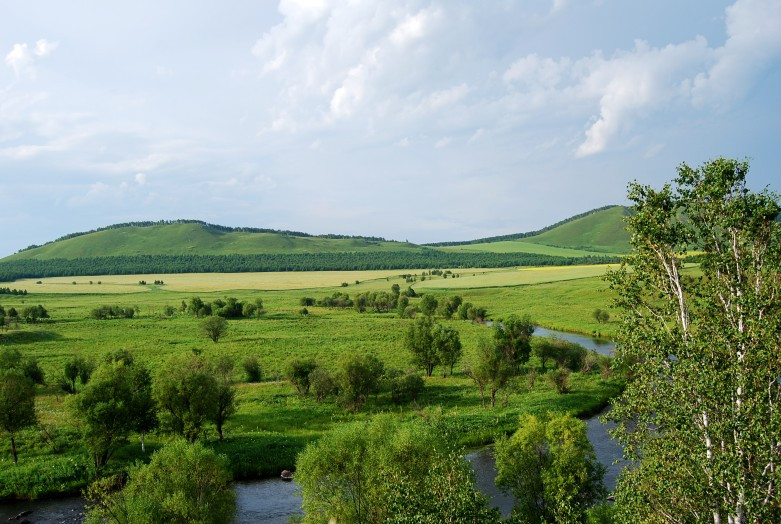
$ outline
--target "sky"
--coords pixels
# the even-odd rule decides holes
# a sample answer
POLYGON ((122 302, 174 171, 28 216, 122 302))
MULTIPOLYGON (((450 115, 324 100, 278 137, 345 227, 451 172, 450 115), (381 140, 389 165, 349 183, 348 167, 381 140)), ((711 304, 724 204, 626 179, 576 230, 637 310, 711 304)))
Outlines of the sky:
POLYGON ((680 162, 696 165, 720 156, 751 159, 750 187, 781 190, 781 0, 658 0, 543 0, 475 2, 470 0, 305 0, 209 2, 187 0, 108 2, 95 0, 3 2, 0 39, 0 256, 71 233, 129 221, 187 218, 225 225, 376 236, 419 243, 470 239, 533 230, 599 206, 626 203, 626 185, 633 180, 657 186, 673 179, 680 162))

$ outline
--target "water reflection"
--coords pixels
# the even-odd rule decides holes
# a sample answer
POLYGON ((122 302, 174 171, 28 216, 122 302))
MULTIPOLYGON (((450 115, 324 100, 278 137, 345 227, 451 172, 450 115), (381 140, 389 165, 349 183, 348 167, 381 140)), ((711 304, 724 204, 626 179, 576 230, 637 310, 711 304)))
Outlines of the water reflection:
POLYGON ((584 347, 589 350, 593 350, 604 355, 612 356, 616 346, 614 342, 608 339, 600 338, 596 338, 584 335, 563 332, 549 329, 537 326, 534 332, 534 336, 544 337, 553 336, 567 341, 576 343, 584 347))

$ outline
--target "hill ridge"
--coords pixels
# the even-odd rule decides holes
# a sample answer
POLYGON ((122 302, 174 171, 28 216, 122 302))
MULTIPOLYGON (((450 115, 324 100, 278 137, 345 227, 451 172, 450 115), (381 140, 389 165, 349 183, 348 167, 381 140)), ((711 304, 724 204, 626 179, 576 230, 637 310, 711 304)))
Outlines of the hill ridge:
POLYGON ((19 249, 16 254, 49 245, 54 243, 95 233, 129 227, 150 227, 163 225, 186 224, 193 224, 200 225, 215 231, 229 233, 235 232, 244 233, 266 233, 305 238, 350 239, 357 239, 375 242, 398 242, 394 240, 388 240, 382 237, 356 235, 324 234, 316 235, 298 231, 280 230, 270 228, 238 227, 224 226, 195 219, 175 219, 171 220, 147 221, 134 221, 109 225, 86 231, 71 233, 41 244, 32 244, 24 248, 19 249))
POLYGON ((429 247, 446 247, 479 244, 523 239, 536 236, 571 222, 599 212, 604 211, 618 207, 626 207, 616 204, 611 204, 590 210, 567 218, 538 230, 528 232, 494 236, 465 241, 458 241, 427 243, 421 245, 429 247))

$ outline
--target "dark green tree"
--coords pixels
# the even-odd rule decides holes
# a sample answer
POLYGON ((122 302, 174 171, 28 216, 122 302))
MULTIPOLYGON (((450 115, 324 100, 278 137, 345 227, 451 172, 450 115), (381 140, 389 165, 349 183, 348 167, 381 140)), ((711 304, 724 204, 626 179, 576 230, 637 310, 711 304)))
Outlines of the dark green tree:
POLYGON ((521 317, 512 314, 511 316, 493 324, 493 337, 496 344, 505 355, 506 359, 515 366, 517 371, 522 364, 526 363, 529 359, 531 351, 531 337, 534 331, 534 324, 528 314, 521 317))
POLYGON ((210 316, 201 323, 201 330, 204 334, 207 337, 216 343, 228 332, 228 322, 223 316, 210 316))
POLYGON ((171 357, 162 367, 153 385, 153 394, 162 412, 162 421, 164 427, 174 433, 182 436, 192 443, 202 434, 204 424, 213 419, 217 404, 218 388, 217 380, 209 363, 202 356, 185 354, 171 357))
POLYGON ((285 376, 300 395, 304 396, 308 395, 310 388, 310 375, 317 367, 317 363, 311 359, 304 359, 294 358, 287 363, 285 369, 285 376))
POLYGON ((465 373, 474 381, 480 391, 482 406, 486 407, 486 392, 488 392, 490 400, 490 406, 494 408, 496 395, 499 391, 505 388, 515 372, 514 364, 508 361, 505 354, 500 346, 493 342, 481 337, 478 341, 477 353, 473 362, 465 369, 465 373))
POLYGON ((27 427, 34 426, 37 422, 34 406, 35 402, 35 390, 33 382, 20 371, 16 369, 0 370, 0 430, 10 436, 13 461, 16 465, 18 459, 16 443, 16 433, 27 427))
POLYGON ((448 368, 451 375, 452 375, 454 365, 461 359, 463 351, 461 342, 457 331, 451 327, 438 324, 432 329, 432 345, 443 368, 443 378, 447 376, 448 368))
POLYGON ((368 354, 348 354, 341 359, 337 379, 339 394, 339 400, 342 405, 353 412, 358 412, 371 394, 379 390, 380 379, 383 373, 383 365, 376 356, 368 354))
POLYGON ((476 492, 473 474, 460 449, 435 427, 418 420, 403 424, 394 417, 381 414, 370 421, 340 426, 305 449, 298 457, 296 465, 296 479, 301 487, 305 522, 355 522, 420 523, 433 524, 443 522, 483 523, 490 524, 499 520, 498 511, 489 507, 485 497, 476 492))
POLYGON ((433 332, 432 332, 434 324, 430 317, 421 317, 414 322, 410 327, 406 335, 405 341, 405 345, 411 355, 411 363, 416 366, 421 367, 425 370, 427 376, 431 376, 433 372, 434 367, 440 363, 440 355, 434 345, 433 332))

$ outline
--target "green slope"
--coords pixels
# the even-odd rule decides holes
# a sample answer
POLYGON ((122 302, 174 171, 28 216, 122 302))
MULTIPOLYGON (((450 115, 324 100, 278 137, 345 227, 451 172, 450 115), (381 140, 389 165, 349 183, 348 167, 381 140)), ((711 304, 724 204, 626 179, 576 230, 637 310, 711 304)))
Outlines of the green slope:
POLYGON ((526 253, 566 257, 581 257, 593 255, 612 254, 618 254, 620 253, 598 252, 592 250, 565 248, 532 243, 528 241, 518 240, 492 242, 442 247, 437 249, 450 252, 475 253, 526 253))
POLYGON ((563 248, 578 249, 606 253, 626 253, 630 251, 629 240, 629 234, 626 230, 623 219, 631 212, 629 208, 621 206, 616 206, 596 212, 568 222, 537 235, 520 240, 522 242, 563 248))
POLYGON ((60 240, 6 257, 4 261, 31 259, 43 260, 57 258, 73 259, 83 257, 149 255, 232 255, 343 252, 355 252, 420 251, 420 247, 410 243, 377 241, 360 238, 333 238, 294 236, 285 234, 238 231, 224 231, 198 223, 175 223, 161 225, 120 227, 85 234, 60 240))

